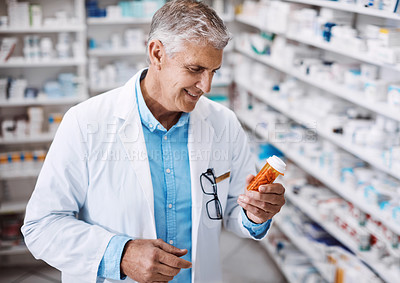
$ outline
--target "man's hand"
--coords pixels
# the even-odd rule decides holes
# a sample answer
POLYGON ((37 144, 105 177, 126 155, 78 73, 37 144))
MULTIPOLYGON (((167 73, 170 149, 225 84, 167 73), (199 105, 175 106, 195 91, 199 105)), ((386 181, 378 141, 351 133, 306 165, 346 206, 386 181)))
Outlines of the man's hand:
MULTIPOLYGON (((272 183, 274 184, 262 185, 258 188, 258 191, 248 191, 244 194, 240 195, 237 202, 246 212, 248 218, 255 223, 259 224, 265 222, 270 219, 279 212, 281 208, 285 203, 284 195, 285 189, 281 184, 277 183, 272 183)), ((249 175, 247 178, 247 184, 249 184, 254 177, 254 175, 249 175)))
POLYGON ((192 266, 191 262, 185 260, 180 257, 186 254, 187 250, 179 249, 166 243, 162 239, 152 240, 130 240, 125 246, 121 262, 121 272, 131 278, 141 283, 160 282, 166 282, 170 281, 180 272, 181 268, 191 268, 192 266))

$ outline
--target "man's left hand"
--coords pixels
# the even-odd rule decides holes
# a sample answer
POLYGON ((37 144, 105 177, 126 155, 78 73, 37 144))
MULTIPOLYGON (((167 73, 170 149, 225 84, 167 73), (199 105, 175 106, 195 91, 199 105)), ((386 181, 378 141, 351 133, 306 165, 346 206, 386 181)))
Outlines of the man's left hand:
MULTIPOLYGON (((281 207, 285 204, 285 200, 284 196, 285 188, 279 183, 272 183, 274 184, 263 185, 259 186, 258 191, 248 191, 244 194, 240 195, 237 201, 240 206, 245 210, 248 218, 253 222, 259 224, 263 223, 272 218, 276 214, 280 211, 281 207)), ((247 184, 255 177, 251 175, 247 179, 247 184)))

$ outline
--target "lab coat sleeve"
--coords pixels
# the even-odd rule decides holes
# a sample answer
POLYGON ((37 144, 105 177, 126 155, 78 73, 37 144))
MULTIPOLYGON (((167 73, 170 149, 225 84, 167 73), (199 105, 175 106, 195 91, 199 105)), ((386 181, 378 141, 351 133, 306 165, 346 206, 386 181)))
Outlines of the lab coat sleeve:
POLYGON ((261 238, 255 235, 251 235, 249 231, 244 227, 242 219, 241 208, 237 203, 237 199, 239 195, 245 192, 246 182, 246 177, 250 174, 255 174, 255 161, 250 151, 249 142, 247 136, 241 126, 235 115, 231 120, 233 130, 230 135, 231 144, 230 142, 232 155, 231 168, 231 177, 228 198, 224 218, 224 225, 226 229, 233 232, 240 237, 250 237, 254 239, 262 239, 265 234, 261 238))
POLYGON ((44 260, 49 264, 67 274, 89 278, 91 282, 95 282, 99 265, 109 241, 115 235, 99 226, 89 224, 78 219, 78 214, 85 201, 89 179, 86 159, 88 155, 87 145, 84 138, 85 134, 85 128, 80 126, 76 113, 76 108, 72 107, 65 115, 47 155, 34 191, 28 203, 22 232, 27 246, 35 258, 44 260))

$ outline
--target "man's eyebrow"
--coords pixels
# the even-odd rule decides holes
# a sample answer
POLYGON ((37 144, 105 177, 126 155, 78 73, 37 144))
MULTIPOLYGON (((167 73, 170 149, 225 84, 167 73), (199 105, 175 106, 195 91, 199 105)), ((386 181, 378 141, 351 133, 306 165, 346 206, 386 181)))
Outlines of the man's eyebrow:
MULTIPOLYGON (((184 64, 184 66, 188 68, 188 67, 197 68, 202 70, 209 69, 205 67, 200 65, 194 64, 184 64)), ((212 70, 215 71, 216 71, 220 69, 221 67, 221 65, 215 69, 212 70)))
POLYGON ((220 65, 219 67, 213 70, 214 71, 216 71, 220 69, 221 67, 220 65))

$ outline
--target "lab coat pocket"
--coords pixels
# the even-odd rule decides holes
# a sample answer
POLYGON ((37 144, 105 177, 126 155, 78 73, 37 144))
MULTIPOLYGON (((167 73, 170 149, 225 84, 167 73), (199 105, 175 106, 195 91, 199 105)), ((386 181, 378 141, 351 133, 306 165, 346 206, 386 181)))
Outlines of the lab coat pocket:
POLYGON ((222 221, 221 217, 223 217, 226 206, 226 202, 227 192, 229 188, 229 179, 221 181, 217 185, 217 191, 218 199, 213 195, 203 194, 203 198, 202 215, 203 223, 209 228, 213 228, 220 227, 222 221))

